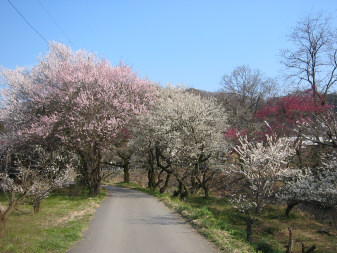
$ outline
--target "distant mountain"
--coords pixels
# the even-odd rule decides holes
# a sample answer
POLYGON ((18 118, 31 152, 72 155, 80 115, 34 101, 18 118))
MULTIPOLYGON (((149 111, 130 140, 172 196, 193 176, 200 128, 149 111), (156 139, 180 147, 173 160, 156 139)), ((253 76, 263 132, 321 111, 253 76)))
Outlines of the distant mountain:
MULTIPOLYGON (((201 90, 193 88, 188 88, 187 91, 197 95, 199 95, 202 97, 216 97, 220 94, 217 92, 213 92, 201 90)), ((328 104, 329 104, 333 105, 337 107, 337 92, 332 93, 327 95, 327 100, 328 104)), ((227 97, 236 97, 234 93, 224 93, 222 92, 223 97, 225 94, 226 96, 227 97)), ((336 109, 337 111, 337 108, 336 109)))

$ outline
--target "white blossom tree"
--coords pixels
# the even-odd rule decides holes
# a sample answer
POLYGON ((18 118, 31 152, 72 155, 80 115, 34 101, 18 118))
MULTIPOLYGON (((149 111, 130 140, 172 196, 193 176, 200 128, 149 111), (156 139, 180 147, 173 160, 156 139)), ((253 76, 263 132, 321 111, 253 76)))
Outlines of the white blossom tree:
POLYGON ((32 182, 30 178, 31 172, 28 168, 24 169, 20 168, 14 179, 10 177, 9 173, 0 173, 0 189, 5 192, 10 194, 8 207, 0 207, 0 238, 5 238, 5 230, 6 222, 8 217, 15 209, 25 198, 25 197, 31 193, 31 188, 32 182))
POLYGON ((181 87, 169 87, 165 88, 158 88, 158 95, 157 102, 149 113, 141 115, 137 127, 132 132, 133 138, 131 145, 139 146, 139 150, 144 151, 141 156, 144 164, 144 156, 152 168, 156 167, 163 170, 169 175, 173 175, 179 183, 181 191, 178 193, 187 197, 189 191, 186 179, 191 178, 192 184, 191 192, 193 187, 203 188, 207 196, 209 180, 212 176, 212 171, 220 168, 222 160, 220 155, 229 150, 228 146, 223 137, 223 132, 227 125, 227 118, 226 114, 216 102, 214 99, 207 99, 188 92, 181 87))
POLYGON ((49 196, 54 191, 66 187, 70 184, 74 183, 77 176, 76 168, 79 161, 74 153, 69 152, 65 150, 61 150, 52 152, 50 151, 48 152, 40 146, 36 146, 34 153, 35 158, 30 157, 31 167, 35 168, 31 170, 32 175, 30 176, 35 180, 31 187, 31 193, 28 198, 32 201, 34 212, 36 213, 40 212, 41 202, 49 196))
POLYGON ((298 134, 300 142, 303 143, 301 150, 309 149, 314 150, 314 164, 309 167, 309 165, 302 166, 298 169, 293 171, 286 181, 286 185, 283 190, 283 194, 279 196, 287 203, 285 215, 289 217, 291 211, 294 207, 302 202, 307 203, 316 203, 325 206, 334 206, 328 199, 324 200, 328 195, 333 199, 334 194, 327 194, 337 186, 332 183, 325 184, 329 179, 334 178, 335 169, 336 171, 335 161, 329 153, 336 154, 337 140, 337 122, 335 109, 333 106, 327 105, 327 109, 325 111, 318 113, 314 113, 306 120, 298 123, 295 129, 298 134), (324 158, 328 154, 328 159, 324 158), (310 190, 314 193, 309 194, 310 190), (326 196, 321 199, 322 195, 326 196), (326 192, 327 196, 322 192, 326 192))
POLYGON ((247 242, 252 243, 252 227, 256 219, 264 208, 270 197, 276 194, 278 190, 276 183, 283 180, 284 176, 289 170, 287 167, 287 163, 290 157, 295 154, 294 144, 289 139, 266 135, 266 141, 258 143, 250 142, 246 136, 239 137, 240 145, 236 146, 235 149, 239 156, 239 166, 235 166, 232 172, 241 175, 245 181, 245 185, 241 193, 233 195, 233 202, 236 208, 247 215, 246 224, 247 242))
POLYGON ((279 195, 280 199, 288 203, 288 206, 286 214, 288 217, 292 208, 292 207, 289 203, 312 203, 327 207, 337 207, 337 164, 336 153, 334 152, 327 160, 323 162, 321 166, 315 169, 311 168, 297 169, 291 170, 288 174, 283 187, 279 195))
POLYGON ((55 190, 60 189, 64 187, 69 186, 69 184, 73 183, 76 177, 76 173, 75 169, 66 165, 67 167, 62 170, 51 166, 46 168, 42 172, 37 171, 33 171, 34 184, 31 187, 31 194, 28 195, 32 201, 34 212, 36 213, 40 212, 41 202, 48 197, 49 197, 51 193, 55 190))
POLYGON ((46 153, 41 147, 37 147, 34 155, 36 155, 36 151, 38 151, 38 158, 32 159, 27 156, 17 155, 15 163, 11 169, 8 165, 4 171, 0 173, 0 189, 7 195, 9 195, 8 199, 9 201, 8 206, 4 207, 0 207, 0 238, 5 236, 5 227, 8 216, 14 211, 17 206, 21 204, 24 199, 28 198, 32 200, 34 210, 36 213, 40 211, 40 206, 42 201, 49 196, 52 191, 67 186, 74 181, 76 177, 75 168, 71 166, 71 163, 66 163, 65 160, 70 158, 59 154, 46 153))

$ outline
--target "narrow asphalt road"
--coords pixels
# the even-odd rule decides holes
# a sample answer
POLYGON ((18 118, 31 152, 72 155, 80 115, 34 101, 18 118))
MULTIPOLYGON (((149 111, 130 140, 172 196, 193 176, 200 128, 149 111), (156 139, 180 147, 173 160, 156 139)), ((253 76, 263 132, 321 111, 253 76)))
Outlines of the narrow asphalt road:
POLYGON ((105 186, 108 191, 108 195, 97 210, 89 225, 89 229, 84 233, 84 238, 68 251, 70 253, 170 253, 214 253, 218 251, 212 247, 208 241, 194 231, 192 227, 188 224, 180 217, 172 212, 162 203, 155 198, 147 194, 135 190, 111 186, 105 186))

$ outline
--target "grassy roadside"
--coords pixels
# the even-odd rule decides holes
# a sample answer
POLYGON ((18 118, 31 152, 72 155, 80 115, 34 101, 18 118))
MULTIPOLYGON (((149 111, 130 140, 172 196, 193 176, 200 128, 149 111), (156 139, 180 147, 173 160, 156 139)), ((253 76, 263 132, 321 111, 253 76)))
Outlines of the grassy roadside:
POLYGON ((138 185, 133 183, 118 183, 117 186, 126 187, 139 190, 150 194, 156 197, 171 209, 180 214, 192 224, 201 234, 214 243, 225 252, 236 253, 256 252, 253 247, 245 242, 244 239, 245 234, 243 230, 232 227, 224 221, 216 218, 212 212, 208 209, 206 205, 192 205, 189 201, 185 202, 179 200, 179 199, 171 197, 167 194, 162 194, 158 192, 153 192, 138 185))
POLYGON ((254 227, 253 236, 254 244, 251 246, 245 242, 245 223, 242 215, 227 201, 223 199, 213 198, 205 199, 201 197, 191 197, 185 203, 167 194, 154 193, 136 184, 130 184, 118 183, 119 186, 137 189, 155 196, 172 209, 184 217, 202 234, 225 252, 255 252, 258 248, 260 252, 269 253, 285 253, 284 245, 288 243, 288 227, 295 228, 294 233, 294 241, 295 245, 294 252, 301 252, 301 243, 304 243, 306 250, 314 244, 318 247, 314 252, 328 253, 337 252, 337 236, 317 233, 320 229, 326 229, 326 225, 318 222, 307 214, 298 210, 294 211, 290 218, 284 217, 284 207, 269 205, 267 212, 259 217, 254 227))
MULTIPOLYGON (((40 213, 35 214, 29 204, 21 204, 9 217, 6 226, 6 238, 0 242, 0 252, 5 253, 17 253, 28 252, 26 253, 64 252, 73 245, 76 241, 80 239, 83 231, 88 225, 90 219, 96 209, 105 196, 105 192, 96 197, 88 197, 85 193, 81 193, 75 196, 70 196, 64 191, 54 194, 45 200, 42 204, 40 213)), ((3 206, 7 204, 7 200, 4 194, 0 194, 0 202, 3 206)))

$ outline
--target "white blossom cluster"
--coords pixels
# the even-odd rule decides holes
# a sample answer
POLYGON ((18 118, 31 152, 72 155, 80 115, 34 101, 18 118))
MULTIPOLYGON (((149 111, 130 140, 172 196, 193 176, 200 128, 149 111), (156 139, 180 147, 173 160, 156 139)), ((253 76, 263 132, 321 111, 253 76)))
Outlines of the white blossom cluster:
POLYGON ((295 152, 294 144, 290 140, 283 138, 276 138, 276 136, 272 136, 266 135, 266 142, 255 143, 248 140, 247 136, 243 136, 239 137, 240 144, 235 149, 239 156, 239 162, 240 168, 236 167, 233 171, 243 176, 248 185, 245 194, 238 194, 233 196, 233 202, 238 209, 243 212, 255 215, 259 213, 269 198, 276 193, 277 189, 276 183, 284 178, 284 175, 288 174, 287 161, 295 152))
POLYGON ((62 188, 73 182, 76 177, 76 173, 73 167, 71 167, 67 165, 67 167, 63 170, 58 169, 60 168, 50 167, 45 169, 42 173, 40 172, 35 172, 34 179, 35 177, 34 183, 32 186, 32 190, 34 194, 34 196, 36 196, 42 199, 48 197, 51 192, 52 191, 56 189, 62 188))
POLYGON ((25 193, 28 189, 25 188, 25 185, 22 185, 20 182, 27 177, 28 171, 29 170, 25 170, 25 171, 19 169, 19 173, 15 175, 15 178, 11 178, 8 173, 0 173, 0 189, 6 192, 14 192, 20 194, 21 194, 25 193))
POLYGON ((313 119, 309 121, 298 122, 298 127, 297 131, 303 139, 308 141, 312 143, 319 144, 330 147, 335 148, 337 147, 337 126, 336 121, 337 123, 336 113, 334 109, 328 109, 325 113, 317 114, 313 115, 313 119))
POLYGON ((69 184, 73 183, 77 175, 75 170, 70 160, 74 159, 74 154, 67 155, 56 152, 52 153, 48 152, 40 146, 36 146, 35 151, 38 155, 38 159, 36 162, 36 167, 37 169, 33 171, 34 184, 31 187, 32 194, 32 198, 38 201, 40 201, 48 197, 53 190, 65 187, 69 184))
POLYGON ((0 173, 0 189, 4 191, 13 193, 24 194, 27 196, 40 196, 44 198, 48 197, 51 191, 55 189, 64 187, 66 185, 73 182, 76 175, 75 171, 72 167, 68 167, 63 171, 51 167, 47 168, 43 171, 37 171, 30 168, 26 168, 20 167, 16 170, 19 171, 11 176, 7 173, 0 173))
POLYGON ((224 152, 228 150, 228 145, 224 139, 222 132, 227 128, 227 117, 225 112, 219 107, 214 99, 208 98, 207 99, 191 93, 180 87, 169 87, 165 88, 158 88, 158 96, 157 101, 149 113, 142 115, 138 118, 139 122, 133 132, 133 138, 129 145, 137 148, 141 157, 135 158, 146 163, 147 159, 144 155, 149 149, 157 147, 160 151, 162 156, 167 158, 172 164, 172 168, 179 169, 193 167, 200 159, 204 158, 211 162, 216 166, 217 161, 216 156, 219 152, 224 152))
POLYGON ((234 205, 232 206, 240 211, 238 212, 246 213, 250 214, 249 213, 257 208, 257 202, 252 201, 248 201, 247 202, 248 198, 246 194, 233 194, 231 197, 230 202, 234 205))
POLYGON ((30 159, 31 164, 28 166, 23 166, 24 162, 20 161, 17 161, 17 168, 11 172, 0 173, 0 187, 3 191, 11 193, 13 202, 20 196, 30 197, 35 202, 39 202, 48 197, 53 190, 62 188, 73 182, 77 175, 73 166, 69 165, 72 163, 66 163, 65 159, 68 159, 72 156, 65 156, 55 152, 53 153, 47 152, 40 146, 36 146, 34 152, 34 156, 39 157, 34 159, 30 159))
POLYGON ((279 195, 280 199, 287 201, 297 201, 313 203, 317 203, 323 206, 327 206, 332 207, 337 205, 337 161, 336 157, 332 157, 329 161, 325 162, 322 167, 317 168, 314 170, 311 168, 306 168, 302 170, 299 169, 293 170, 287 175, 288 179, 279 195))

